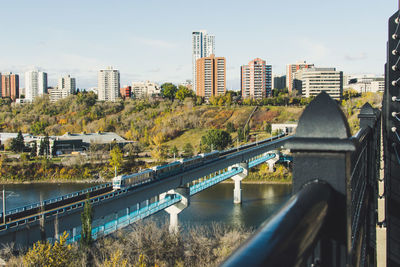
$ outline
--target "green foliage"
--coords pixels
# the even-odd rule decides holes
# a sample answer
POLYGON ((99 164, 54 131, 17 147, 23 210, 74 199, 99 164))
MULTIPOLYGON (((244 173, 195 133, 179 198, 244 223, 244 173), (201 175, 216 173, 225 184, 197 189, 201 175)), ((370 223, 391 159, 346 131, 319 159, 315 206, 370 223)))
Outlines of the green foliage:
POLYGON ((357 91, 353 89, 348 89, 350 90, 345 90, 343 93, 343 98, 344 100, 348 100, 352 98, 359 97, 360 97, 360 95, 357 91))
POLYGON ((40 135, 44 133, 46 128, 49 124, 47 122, 41 121, 35 121, 31 126, 31 132, 35 135, 40 135))
POLYGON ((46 132, 45 138, 43 139, 41 139, 39 149, 39 155, 43 155, 47 157, 48 156, 50 155, 50 143, 48 134, 46 132))
POLYGON ((174 100, 175 96, 177 92, 177 88, 174 84, 170 83, 165 83, 161 85, 161 92, 162 96, 171 100, 174 100))
POLYGON ((191 143, 186 143, 184 147, 183 148, 182 156, 186 158, 191 157, 194 155, 194 149, 191 143))
POLYGON ((177 147, 176 146, 175 144, 171 149, 170 152, 171 154, 177 156, 179 151, 177 147))
POLYGON ((232 122, 228 122, 226 126, 226 130, 228 133, 232 133, 235 132, 236 129, 235 128, 234 124, 232 122))
POLYGON ((90 198, 88 194, 85 202, 83 211, 81 214, 81 224, 82 222, 81 238, 80 242, 83 247, 89 247, 93 241, 91 233, 92 232, 92 228, 93 212, 90 202, 90 198))
POLYGON ((189 90, 186 86, 179 85, 178 89, 175 95, 175 98, 180 100, 182 101, 187 97, 192 97, 194 96, 193 91, 189 90))
POLYGON ((212 150, 223 150, 229 145, 232 143, 232 139, 230 134, 227 132, 223 130, 215 129, 211 129, 213 130, 210 130, 201 138, 202 150, 208 152, 212 150))
POLYGON ((11 150, 15 152, 23 152, 23 151, 25 147, 24 138, 21 131, 19 131, 17 137, 12 139, 11 144, 11 150))
POLYGON ((30 157, 33 158, 37 156, 37 143, 38 142, 34 141, 30 154, 30 157))

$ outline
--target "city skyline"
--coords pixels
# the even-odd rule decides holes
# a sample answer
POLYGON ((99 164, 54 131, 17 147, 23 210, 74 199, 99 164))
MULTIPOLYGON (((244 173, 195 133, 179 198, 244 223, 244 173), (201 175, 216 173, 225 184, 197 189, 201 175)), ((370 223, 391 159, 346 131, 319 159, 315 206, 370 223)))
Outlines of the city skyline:
POLYGON ((121 71, 121 85, 129 84, 133 81, 151 80, 159 83, 168 81, 178 83, 192 78, 191 35, 193 31, 204 29, 216 36, 216 55, 227 58, 227 89, 240 89, 240 65, 258 56, 273 65, 274 74, 285 74, 285 65, 301 60, 314 63, 318 67, 334 66, 347 74, 362 73, 383 74, 387 36, 386 21, 387 16, 397 9, 397 2, 385 1, 386 5, 375 1, 340 1, 325 3, 313 0, 301 3, 293 1, 276 2, 252 1, 245 5, 235 1, 220 1, 211 5, 213 9, 207 13, 210 5, 198 6, 190 2, 171 1, 167 3, 159 1, 136 1, 128 2, 120 1, 111 6, 106 1, 80 1, 59 2, 38 0, 33 3, 29 1, 9 2, 2 3, 4 14, 1 18, 3 40, 0 44, 1 51, 5 51, 0 62, 0 72, 12 72, 20 75, 20 83, 24 85, 24 73, 35 66, 49 74, 49 85, 55 85, 59 76, 69 74, 77 78, 77 88, 85 88, 97 85, 97 71, 110 65, 114 66, 121 71), (255 21, 254 11, 266 10, 262 20, 255 21), (250 28, 248 23, 242 22, 251 18, 255 22, 250 28))

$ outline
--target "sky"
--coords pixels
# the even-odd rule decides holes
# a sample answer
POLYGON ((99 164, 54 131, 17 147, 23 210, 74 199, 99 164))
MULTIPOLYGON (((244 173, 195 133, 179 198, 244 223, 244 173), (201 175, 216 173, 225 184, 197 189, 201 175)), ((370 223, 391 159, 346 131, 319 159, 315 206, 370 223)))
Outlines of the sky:
POLYGON ((191 33, 197 30, 204 30, 215 35, 215 55, 225 57, 227 65, 227 90, 240 90, 240 67, 258 56, 272 65, 273 74, 285 74, 285 64, 306 61, 318 67, 335 67, 347 74, 383 74, 386 60, 387 20, 398 8, 398 2, 393 0, 339 0, 335 1, 317 0, 245 0, 205 0, 201 1, 183 0, 37 0, 0 0, 0 72, 12 72, 20 74, 20 87, 24 87, 24 72, 35 68, 48 72, 49 86, 55 86, 58 78, 68 74, 77 78, 77 88, 97 87, 97 71, 111 65, 121 73, 121 87, 132 82, 149 80, 160 83, 167 82, 179 83, 192 78, 191 33))

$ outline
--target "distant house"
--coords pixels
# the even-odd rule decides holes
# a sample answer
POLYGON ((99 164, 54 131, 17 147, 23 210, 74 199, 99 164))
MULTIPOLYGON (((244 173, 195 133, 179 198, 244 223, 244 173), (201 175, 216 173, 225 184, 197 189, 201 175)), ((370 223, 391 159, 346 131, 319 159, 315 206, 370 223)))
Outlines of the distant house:
POLYGON ((57 153, 70 153, 73 151, 83 151, 88 150, 91 144, 97 144, 104 145, 114 143, 118 144, 123 147, 126 144, 132 142, 126 140, 117 134, 113 132, 106 132, 88 133, 82 132, 84 133, 70 133, 68 132, 61 136, 53 136, 54 140, 54 145, 57 153))

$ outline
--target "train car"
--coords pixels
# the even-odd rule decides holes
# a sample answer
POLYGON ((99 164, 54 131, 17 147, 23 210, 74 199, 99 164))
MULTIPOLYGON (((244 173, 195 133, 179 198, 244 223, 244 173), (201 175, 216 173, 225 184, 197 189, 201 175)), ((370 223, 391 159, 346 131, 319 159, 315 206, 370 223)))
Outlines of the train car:
POLYGON ((180 161, 182 166, 182 170, 187 170, 187 169, 195 167, 199 165, 203 161, 203 157, 201 155, 197 155, 197 156, 190 158, 181 159, 180 161))
POLYGON ((219 157, 220 153, 218 150, 214 150, 214 151, 207 153, 199 154, 202 156, 203 160, 203 162, 205 162, 219 157))
POLYGON ((120 175, 116 177, 114 177, 112 181, 113 189, 114 190, 121 189, 125 189, 131 186, 145 182, 151 181, 154 177, 154 171, 151 169, 147 169, 143 171, 140 171, 142 172, 126 175, 120 175))
POLYGON ((158 179, 159 179, 176 174, 177 173, 182 169, 181 162, 179 161, 175 161, 171 163, 165 165, 157 166, 152 167, 152 169, 155 173, 154 177, 158 179))

